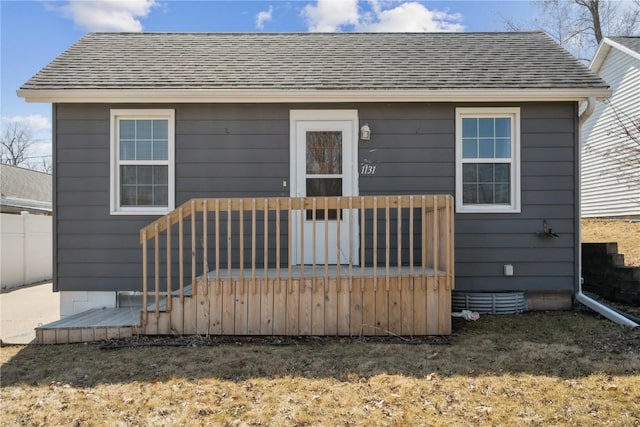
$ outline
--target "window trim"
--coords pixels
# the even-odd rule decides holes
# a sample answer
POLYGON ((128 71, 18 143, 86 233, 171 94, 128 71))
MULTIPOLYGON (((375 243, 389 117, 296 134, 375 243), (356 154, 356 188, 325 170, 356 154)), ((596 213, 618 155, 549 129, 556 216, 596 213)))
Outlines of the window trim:
POLYGON ((461 107, 456 109, 456 133, 455 137, 456 145, 455 149, 456 163, 456 213, 521 213, 521 189, 520 156, 521 135, 520 122, 520 107, 461 107), (510 195, 511 205, 487 204, 463 204, 463 193, 462 188, 463 182, 462 167, 463 163, 462 152, 462 118, 503 118, 508 117, 512 120, 511 133, 511 148, 510 195))
POLYGON ((110 109, 110 215, 163 215, 175 209, 175 109, 110 109), (120 183, 119 134, 119 123, 121 119, 147 120, 168 120, 168 160, 145 160, 143 164, 156 165, 168 165, 168 207, 152 207, 146 206, 134 207, 120 206, 120 183))

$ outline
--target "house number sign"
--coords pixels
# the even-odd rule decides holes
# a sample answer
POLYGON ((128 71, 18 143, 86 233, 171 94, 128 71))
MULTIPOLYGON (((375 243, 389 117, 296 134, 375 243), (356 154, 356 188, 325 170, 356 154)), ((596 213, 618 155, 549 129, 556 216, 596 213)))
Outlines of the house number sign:
POLYGON ((369 163, 362 163, 360 166, 360 175, 374 175, 376 171, 376 165, 373 165, 369 163))

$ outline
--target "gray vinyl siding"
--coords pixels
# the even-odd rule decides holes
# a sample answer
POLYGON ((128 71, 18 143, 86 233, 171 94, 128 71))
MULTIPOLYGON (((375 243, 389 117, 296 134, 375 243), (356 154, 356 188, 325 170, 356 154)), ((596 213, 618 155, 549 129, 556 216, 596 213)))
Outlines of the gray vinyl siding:
MULTIPOLYGON (((371 142, 358 141, 358 164, 365 162, 376 166, 376 174, 359 177, 360 195, 385 194, 455 194, 455 108, 461 106, 489 106, 480 104, 421 103, 379 104, 296 105, 222 104, 148 105, 58 104, 54 107, 56 186, 56 282, 59 290, 141 290, 141 253, 138 238, 139 229, 158 217, 109 215, 109 121, 111 108, 174 108, 176 115, 175 155, 176 163, 176 206, 195 197, 289 196, 289 187, 283 188, 283 181, 289 182, 289 109, 358 109, 360 124, 368 123, 372 131, 371 142)), ((575 202, 576 115, 576 103, 509 103, 494 106, 521 106, 521 141, 522 211, 518 214, 456 214, 456 288, 463 290, 491 290, 572 289, 575 282, 576 237, 575 202), (545 219, 560 238, 544 239, 537 236, 545 219), (502 264, 514 264, 515 276, 507 278, 502 276, 502 264)))

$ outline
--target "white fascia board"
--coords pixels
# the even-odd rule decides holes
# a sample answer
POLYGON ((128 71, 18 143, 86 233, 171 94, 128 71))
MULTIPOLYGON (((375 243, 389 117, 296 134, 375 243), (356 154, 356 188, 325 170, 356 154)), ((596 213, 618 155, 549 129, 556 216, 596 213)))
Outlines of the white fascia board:
POLYGON ((545 101, 580 101, 590 97, 604 99, 612 95, 609 89, 476 89, 414 90, 259 90, 209 90, 187 89, 73 89, 46 90, 25 89, 17 92, 19 96, 30 102, 71 103, 256 103, 325 102, 522 102, 545 101))
POLYGON ((633 50, 623 45, 612 40, 607 39, 608 43, 612 46, 621 51, 639 60, 640 60, 640 53, 633 50))
POLYGON ((608 38, 604 38, 600 44, 589 67, 590 69, 596 73, 598 73, 611 49, 615 48, 624 53, 636 59, 640 60, 640 53, 637 52, 608 38))
POLYGON ((599 45, 589 66, 589 67, 593 72, 598 73, 607 55, 611 48, 610 40, 606 38, 599 45))

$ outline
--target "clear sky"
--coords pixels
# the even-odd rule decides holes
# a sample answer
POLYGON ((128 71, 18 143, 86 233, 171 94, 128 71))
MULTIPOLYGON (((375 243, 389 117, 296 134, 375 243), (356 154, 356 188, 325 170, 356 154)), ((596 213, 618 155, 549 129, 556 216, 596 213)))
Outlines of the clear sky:
POLYGON ((470 1, 364 0, 262 0, 258 1, 226 0, 197 1, 181 0, 52 0, 14 1, 0 0, 1 103, 0 114, 3 122, 14 120, 28 121, 37 132, 39 154, 50 154, 51 108, 49 104, 27 103, 16 95, 16 90, 43 67, 88 32, 95 31, 202 32, 238 32, 377 31, 501 31, 505 29, 501 15, 522 21, 527 19, 531 11, 529 1, 470 1))

